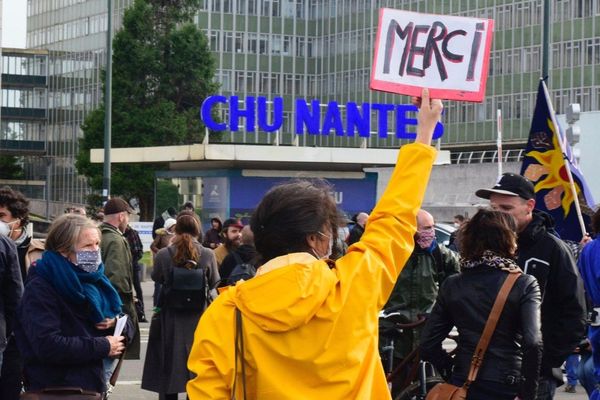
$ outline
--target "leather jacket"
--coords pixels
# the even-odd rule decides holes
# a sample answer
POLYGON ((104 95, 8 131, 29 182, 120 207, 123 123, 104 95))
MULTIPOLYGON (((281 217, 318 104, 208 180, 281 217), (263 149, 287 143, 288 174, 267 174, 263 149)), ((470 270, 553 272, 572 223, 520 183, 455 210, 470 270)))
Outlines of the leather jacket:
MULTIPOLYGON (((473 354, 498 293, 507 275, 505 271, 482 264, 447 278, 440 289, 436 303, 421 336, 421 357, 425 360, 430 361, 440 372, 452 370, 453 378, 464 382, 468 374, 473 354), (458 328, 460 342, 454 360, 442 348, 442 342, 454 326, 458 328)), ((540 313, 541 296, 539 286, 535 278, 524 274, 516 282, 510 293, 484 358, 477 379, 508 385, 514 385, 516 393, 523 399, 535 399, 542 354, 542 343, 540 313)))

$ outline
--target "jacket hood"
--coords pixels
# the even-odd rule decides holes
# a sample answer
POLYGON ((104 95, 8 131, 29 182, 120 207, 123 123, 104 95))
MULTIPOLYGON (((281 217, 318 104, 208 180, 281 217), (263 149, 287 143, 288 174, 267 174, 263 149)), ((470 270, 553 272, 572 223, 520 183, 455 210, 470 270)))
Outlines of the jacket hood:
POLYGON ((518 243, 522 245, 537 240, 538 236, 546 232, 550 233, 557 237, 559 237, 558 233, 555 230, 555 224, 554 220, 551 215, 545 212, 537 210, 533 210, 532 220, 527 226, 524 231, 519 234, 518 243))
POLYGON ((278 257, 265 264, 259 269, 255 278, 231 288, 233 301, 245 317, 251 320, 263 330, 273 332, 287 332, 305 324, 313 318, 319 312, 329 296, 335 289, 338 279, 336 274, 325 261, 317 260, 311 255, 307 253, 293 253, 284 256, 278 257))

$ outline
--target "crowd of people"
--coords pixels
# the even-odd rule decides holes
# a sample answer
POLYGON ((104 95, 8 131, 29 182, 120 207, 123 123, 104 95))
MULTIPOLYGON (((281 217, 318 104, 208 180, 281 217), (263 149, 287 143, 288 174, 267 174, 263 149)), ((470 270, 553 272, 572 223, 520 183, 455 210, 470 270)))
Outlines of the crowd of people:
MULTIPOLYGON (((193 203, 186 203, 179 212, 171 206, 155 220, 152 231, 153 314, 146 318, 140 281, 140 260, 145 252, 138 232, 128 224, 133 210, 126 200, 114 197, 104 205, 101 225, 86 217, 85 209, 74 207, 53 221, 44 241, 32 239, 27 198, 9 187, 0 188, 0 399, 18 399, 23 389, 28 393, 77 387, 91 393, 110 393, 123 359, 140 359, 140 323, 151 322, 140 387, 168 400, 185 392, 190 399, 226 398, 251 399, 382 399, 392 397, 379 355, 379 310, 389 308, 401 311, 408 321, 427 315, 424 328, 396 335, 393 358, 399 361, 415 348, 451 384, 467 390, 467 399, 550 400, 563 382, 561 367, 577 348, 583 356, 578 377, 588 393, 594 391, 600 374, 600 337, 599 238, 569 247, 556 235, 551 218, 535 209, 534 185, 521 175, 506 173, 492 188, 477 190, 476 195, 489 201, 491 207, 479 210, 471 219, 455 216, 457 230, 447 246, 436 241, 434 217, 421 206, 436 153, 430 138, 444 106, 423 91, 419 107, 416 143, 403 146, 386 191, 372 211, 357 213, 352 230, 340 229, 347 224, 324 181, 295 181, 274 186, 260 201, 246 226, 237 218, 212 218, 205 234, 193 203), (460 336, 455 356, 448 354, 441 343, 455 326, 460 336), (477 355, 492 314, 496 320, 489 344, 477 355), (499 312, 495 307, 510 276, 512 285, 499 312), (586 309, 594 312, 589 322, 586 309)), ((594 233, 600 232, 600 215, 597 211, 592 226, 594 233)))

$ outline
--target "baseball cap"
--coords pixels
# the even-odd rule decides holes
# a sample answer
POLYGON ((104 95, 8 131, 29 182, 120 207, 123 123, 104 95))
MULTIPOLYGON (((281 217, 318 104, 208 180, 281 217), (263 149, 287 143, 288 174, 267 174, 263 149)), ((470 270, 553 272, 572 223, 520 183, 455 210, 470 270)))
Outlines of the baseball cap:
POLYGON ((526 178, 520 175, 511 173, 505 173, 495 185, 490 189, 480 189, 475 192, 476 196, 486 199, 489 199, 493 193, 517 197, 527 200, 535 198, 534 184, 526 178))
POLYGON ((241 229, 243 228, 243 224, 237 219, 233 218, 228 218, 223 224, 223 228, 221 229, 225 230, 229 227, 236 227, 241 229))
POLYGON ((164 229, 169 229, 173 226, 176 225, 176 220, 172 218, 169 218, 165 221, 164 225, 164 229))
POLYGON ((123 199, 118 197, 114 197, 107 201, 104 207, 104 214, 107 215, 116 214, 120 212, 126 211, 130 214, 135 214, 135 212, 127 202, 123 199))

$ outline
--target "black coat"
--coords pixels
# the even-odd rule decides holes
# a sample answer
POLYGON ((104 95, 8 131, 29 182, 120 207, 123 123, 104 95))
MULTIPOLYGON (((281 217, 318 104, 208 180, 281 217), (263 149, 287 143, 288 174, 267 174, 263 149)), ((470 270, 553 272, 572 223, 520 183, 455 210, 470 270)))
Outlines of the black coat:
POLYGON ((585 323, 586 317, 585 296, 582 281, 578 273, 575 261, 568 247, 562 241, 548 231, 553 231, 553 224, 551 218, 543 212, 534 212, 533 219, 523 232, 518 235, 518 264, 525 273, 535 276, 539 283, 543 299, 541 308, 542 330, 544 349, 541 372, 542 376, 552 376, 551 368, 559 368, 585 335, 585 323))
POLYGON ((4 236, 0 236, 0 354, 5 350, 8 338, 13 330, 17 306, 22 297, 23 289, 22 279, 17 254, 17 250, 13 241, 4 236))
MULTIPOLYGON (((453 365, 452 377, 462 382, 466 379, 475 349, 499 291, 508 273, 499 269, 486 266, 478 266, 447 278, 440 289, 436 303, 421 335, 421 358, 431 362, 439 371, 449 371, 453 365), (459 341, 456 355, 454 361, 442 348, 442 343, 454 325, 459 331, 459 341)), ((515 392, 523 399, 534 400, 537 389, 538 372, 541 360, 542 344, 540 325, 540 307, 541 297, 538 283, 533 277, 524 274, 518 278, 510 293, 484 358, 477 380, 484 380, 506 385, 514 385, 515 392)))
POLYGON ((15 329, 15 334, 24 364, 24 379, 27 390, 39 390, 47 387, 66 386, 76 387, 99 392, 105 392, 103 365, 103 358, 107 358, 110 351, 110 343, 103 335, 112 334, 113 329, 102 331, 95 329, 85 305, 76 305, 68 302, 56 291, 52 285, 36 273, 35 266, 29 270, 24 296, 18 310, 18 317, 15 329))

